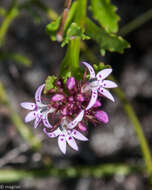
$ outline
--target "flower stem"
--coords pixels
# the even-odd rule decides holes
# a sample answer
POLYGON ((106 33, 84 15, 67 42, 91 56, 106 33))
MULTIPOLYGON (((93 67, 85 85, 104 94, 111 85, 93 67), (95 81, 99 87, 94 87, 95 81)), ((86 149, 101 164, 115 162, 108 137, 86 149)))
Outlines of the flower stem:
POLYGON ((119 34, 123 36, 124 36, 140 27, 141 26, 148 21, 152 19, 152 9, 149 10, 140 16, 136 18, 130 22, 120 29, 120 30, 119 34))
POLYGON ((5 16, 1 24, 0 29, 0 47, 2 46, 5 38, 5 36, 11 23, 16 17, 18 14, 17 1, 15 0, 13 0, 11 5, 9 9, 5 14, 5 16))
MULTIPOLYGON (((125 96, 125 95, 121 88, 120 87, 115 89, 114 90, 114 91, 121 101, 123 105, 124 109, 126 112, 129 118, 132 123, 137 136, 140 143, 142 153, 145 161, 146 167, 147 172, 150 177, 150 181, 152 182, 152 159, 150 149, 147 140, 145 136, 141 125, 135 112, 133 108, 125 96)), ((114 80, 116 79, 112 76, 108 79, 114 80)))
MULTIPOLYGON (((67 75, 68 75, 70 71, 72 75, 78 78, 80 73, 79 68, 79 63, 80 45, 80 41, 81 41, 80 37, 76 37, 73 39, 69 42, 65 57, 61 65, 60 74, 62 76, 67 77, 67 75)), ((77 5, 76 14, 73 22, 77 23, 81 28, 83 31, 85 22, 86 17, 87 5, 87 0, 77 0, 77 5)))

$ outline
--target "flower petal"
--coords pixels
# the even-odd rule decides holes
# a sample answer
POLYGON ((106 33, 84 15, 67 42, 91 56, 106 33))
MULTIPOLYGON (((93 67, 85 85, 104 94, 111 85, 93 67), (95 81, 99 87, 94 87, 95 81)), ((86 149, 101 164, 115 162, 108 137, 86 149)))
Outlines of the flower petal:
POLYGON ((48 114, 46 114, 42 120, 45 127, 49 128, 53 128, 53 127, 50 123, 48 119, 48 114))
POLYGON ((38 128, 36 127, 40 124, 41 120, 41 117, 39 117, 37 116, 34 122, 34 128, 38 128))
POLYGON ((112 69, 103 69, 105 70, 100 70, 102 71, 98 72, 97 76, 96 76, 98 80, 102 80, 106 78, 108 76, 109 76, 112 71, 112 69))
POLYGON ((43 84, 40 86, 39 87, 36 91, 35 95, 35 99, 36 103, 39 103, 37 104, 41 103, 41 95, 42 91, 45 86, 45 84, 43 84))
POLYGON ((72 90, 75 86, 76 85, 75 78, 73 77, 71 77, 67 79, 66 85, 69 90, 72 90))
POLYGON ((72 136, 77 139, 83 141, 88 141, 88 138, 87 138, 78 131, 74 129, 72 131, 72 136))
POLYGON ((90 79, 93 78, 95 78, 95 72, 92 66, 86 62, 82 62, 82 64, 86 66, 88 69, 90 73, 90 79))
POLYGON ((48 137, 53 138, 54 138, 61 134, 61 132, 59 128, 52 132, 48 132, 46 128, 44 128, 43 131, 48 137))
POLYGON ((61 136, 59 136, 58 139, 58 144, 59 148, 64 155, 66 152, 66 141, 65 137, 61 136))
POLYGON ((109 122, 109 118, 107 113, 101 110, 100 110, 95 113, 95 117, 100 121, 104 123, 108 123, 109 122))
POLYGON ((92 107, 93 107, 96 102, 98 95, 98 91, 96 89, 92 89, 92 93, 91 98, 87 107, 86 110, 88 110, 92 107))
POLYGON ((78 147, 73 137, 69 135, 67 135, 66 138, 66 140, 70 147, 75 150, 78 151, 78 147))
POLYGON ((105 88, 116 88, 117 86, 118 85, 114 82, 109 80, 104 80, 102 84, 104 87, 105 88))
POLYGON ((68 124, 67 127, 71 129, 75 127, 83 118, 84 114, 84 110, 82 110, 75 119, 68 124))
POLYGON ((23 102, 19 105, 22 107, 29 110, 34 110, 36 106, 35 103, 27 102, 23 102))
POLYGON ((98 90, 100 94, 101 94, 107 98, 114 102, 115 101, 114 98, 111 93, 107 90, 101 87, 98 89, 98 90))
POLYGON ((36 111, 32 111, 28 113, 25 117, 25 121, 26 123, 31 121, 35 119, 36 117, 36 111))

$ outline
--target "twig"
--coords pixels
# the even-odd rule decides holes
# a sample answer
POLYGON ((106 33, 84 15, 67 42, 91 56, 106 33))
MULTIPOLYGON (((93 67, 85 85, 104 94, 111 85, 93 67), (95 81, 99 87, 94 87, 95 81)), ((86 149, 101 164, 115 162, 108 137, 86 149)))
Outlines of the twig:
POLYGON ((59 29, 59 31, 57 33, 56 37, 58 42, 61 42, 63 40, 64 30, 65 23, 68 16, 69 10, 71 6, 72 2, 72 0, 66 0, 65 5, 65 6, 62 17, 61 22, 59 29))

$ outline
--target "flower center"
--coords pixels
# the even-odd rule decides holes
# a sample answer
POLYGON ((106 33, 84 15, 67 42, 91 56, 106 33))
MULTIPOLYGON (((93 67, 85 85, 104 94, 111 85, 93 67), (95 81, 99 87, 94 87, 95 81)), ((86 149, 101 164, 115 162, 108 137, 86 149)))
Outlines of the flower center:
POLYGON ((98 78, 93 78, 88 81, 89 82, 89 86, 92 88, 98 87, 99 83, 97 79, 98 78))
POLYGON ((40 111, 42 113, 43 113, 49 110, 48 107, 49 106, 44 106, 46 107, 42 107, 40 111))

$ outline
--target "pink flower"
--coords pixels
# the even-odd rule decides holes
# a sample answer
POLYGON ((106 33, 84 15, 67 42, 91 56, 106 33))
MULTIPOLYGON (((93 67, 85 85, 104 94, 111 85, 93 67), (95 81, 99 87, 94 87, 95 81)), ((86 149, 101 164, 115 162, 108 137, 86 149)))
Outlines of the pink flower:
POLYGON ((44 88, 45 84, 43 84, 36 90, 35 97, 35 102, 37 103, 25 102, 24 102, 20 104, 21 106, 22 107, 26 109, 31 110, 27 115, 26 114, 25 121, 26 123, 31 121, 34 120, 35 120, 34 124, 34 128, 38 128, 37 127, 41 121, 42 120, 44 125, 49 128, 52 128, 52 125, 49 123, 48 118, 48 114, 54 112, 55 110, 54 108, 50 107, 49 106, 42 103, 41 100, 41 95, 42 91, 44 88))
POLYGON ((114 82, 109 80, 103 80, 108 76, 109 76, 112 71, 112 69, 107 69, 101 70, 101 71, 96 74, 98 75, 96 75, 94 70, 92 66, 89 64, 85 62, 81 63, 84 64, 88 69, 90 73, 90 79, 89 79, 87 88, 92 91, 92 93, 91 98, 87 107, 86 106, 86 110, 89 110, 95 103, 98 97, 98 91, 101 94, 114 102, 114 99, 111 93, 106 89, 104 88, 116 88, 117 86, 118 85, 114 82))
MULTIPOLYGON (((75 139, 82 141, 87 141, 88 139, 77 130, 75 129, 69 129, 68 127, 69 125, 67 120, 65 119, 63 119, 61 123, 55 131, 51 132, 47 132, 46 128, 43 129, 44 133, 48 135, 48 137, 53 138, 58 137, 58 144, 59 148, 64 155, 66 152, 66 144, 68 143, 69 146, 73 149, 77 151, 78 151, 78 147, 76 142, 75 139)), ((77 121, 81 119, 75 119, 77 121)), ((80 116, 81 115, 77 116, 79 118, 80 116)))

